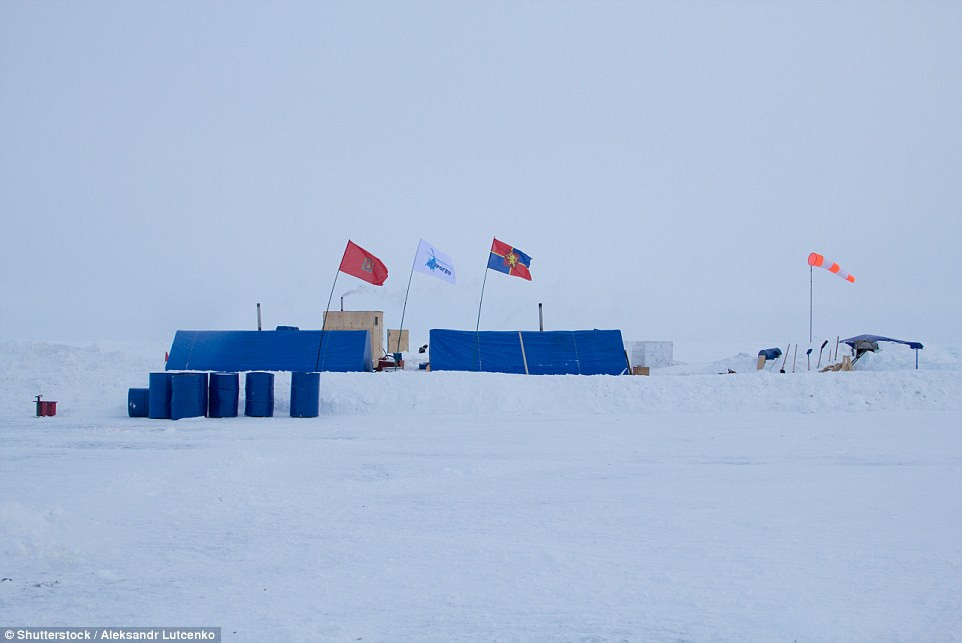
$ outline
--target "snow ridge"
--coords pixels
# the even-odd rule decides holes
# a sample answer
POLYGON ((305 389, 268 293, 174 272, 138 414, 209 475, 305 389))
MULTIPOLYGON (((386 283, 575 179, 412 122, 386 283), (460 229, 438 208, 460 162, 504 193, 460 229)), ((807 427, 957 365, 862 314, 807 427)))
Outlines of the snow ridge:
MULTIPOLYGON (((503 374, 407 371, 376 373, 326 373, 321 376, 320 415, 469 414, 524 412, 528 414, 565 413, 610 414, 660 412, 781 411, 790 412, 924 410, 962 410, 962 369, 952 360, 926 364, 923 370, 915 370, 910 351, 872 354, 859 361, 857 372, 819 373, 815 370, 784 374, 768 369, 757 371, 748 366, 755 358, 744 353, 699 367, 681 366, 653 370, 652 377, 576 376, 527 376, 503 374), (737 373, 726 374, 730 366, 737 366, 737 373)), ((24 342, 0 342, 0 417, 25 417, 33 414, 33 397, 38 394, 58 402, 58 417, 126 417, 127 388, 147 387, 148 372, 160 370, 162 348, 137 345, 103 346, 24 342)), ((289 413, 290 373, 278 373, 275 382, 275 414, 289 413)), ((951 358, 960 354, 954 349, 937 353, 951 358)))

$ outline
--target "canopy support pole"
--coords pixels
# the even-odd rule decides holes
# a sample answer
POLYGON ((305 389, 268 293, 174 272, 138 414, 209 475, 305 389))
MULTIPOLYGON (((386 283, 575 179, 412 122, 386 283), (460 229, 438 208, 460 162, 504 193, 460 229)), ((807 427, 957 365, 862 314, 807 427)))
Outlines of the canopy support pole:
POLYGON ((519 329, 518 333, 519 337, 519 341, 525 370, 525 374, 528 375, 529 373, 528 365, 523 339, 522 333, 519 329))

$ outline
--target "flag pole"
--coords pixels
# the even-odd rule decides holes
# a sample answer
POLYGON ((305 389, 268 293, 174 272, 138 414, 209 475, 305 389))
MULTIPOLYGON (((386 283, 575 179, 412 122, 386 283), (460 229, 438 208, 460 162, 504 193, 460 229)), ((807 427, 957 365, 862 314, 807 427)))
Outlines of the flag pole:
POLYGON ((323 341, 327 318, 330 308, 330 304, 332 300, 336 282, 340 272, 340 264, 334 280, 322 323, 322 327, 319 342, 318 353, 315 366, 315 372, 319 372, 322 353, 322 347, 327 348, 323 341))
POLYGON ((486 277, 488 272, 488 268, 486 267, 482 285, 481 294, 479 301, 479 309, 476 327, 476 333, 479 332, 480 319, 481 313, 481 308, 483 300, 483 295, 486 281, 486 277))
MULTIPOLYGON (((485 287, 487 274, 490 270, 486 264, 479 303, 479 308, 476 329, 476 343, 478 367, 479 373, 481 369, 480 340, 479 330, 480 324, 480 319, 483 300, 483 295, 485 287)), ((489 254, 489 261, 490 259, 490 252, 489 254)))
POLYGON ((402 315, 400 325, 398 332, 397 351, 395 352, 400 352, 401 339, 403 328, 403 324, 406 310, 406 306, 413 276, 414 266, 417 260, 417 250, 413 261, 405 295, 404 303, 402 309, 402 315))

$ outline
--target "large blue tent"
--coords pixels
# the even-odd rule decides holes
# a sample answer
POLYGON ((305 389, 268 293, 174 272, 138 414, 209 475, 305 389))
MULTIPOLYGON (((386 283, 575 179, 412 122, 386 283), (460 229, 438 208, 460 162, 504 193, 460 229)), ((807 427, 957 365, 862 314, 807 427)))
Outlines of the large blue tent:
POLYGON ((617 330, 539 331, 463 331, 433 328, 430 332, 430 360, 432 372, 444 370, 528 374, 545 374, 618 375, 626 373, 628 369, 621 332, 617 330))
POLYGON ((176 332, 166 366, 167 370, 248 371, 284 371, 301 372, 324 371, 344 372, 373 370, 368 330, 337 330, 329 331, 307 330, 250 331, 180 331, 176 332))

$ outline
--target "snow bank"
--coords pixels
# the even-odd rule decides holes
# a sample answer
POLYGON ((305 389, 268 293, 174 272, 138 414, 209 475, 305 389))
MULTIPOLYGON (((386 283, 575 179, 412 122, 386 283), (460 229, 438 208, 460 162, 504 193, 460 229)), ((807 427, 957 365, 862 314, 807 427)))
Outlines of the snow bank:
MULTIPOLYGON (((895 410, 962 410, 962 354, 956 346, 927 352, 919 370, 914 370, 914 352, 898 348, 864 356, 858 363, 856 372, 820 373, 797 366, 797 372, 781 374, 774 370, 755 371, 755 356, 748 353, 703 365, 685 365, 653 370, 652 377, 570 376, 540 376, 414 371, 323 374, 321 380, 320 414, 479 414, 495 412, 612 414, 680 411, 701 412, 764 410, 801 412, 895 410)), ((162 369, 162 348, 143 345, 77 345, 19 342, 0 343, 0 416, 19 417, 32 415, 34 395, 58 401, 58 416, 70 418, 125 417, 128 387, 147 387, 148 372, 162 369)), ((290 374, 278 372, 275 383, 275 414, 289 413, 290 374)))
POLYGON ((163 370, 164 347, 141 344, 72 344, 37 342, 0 342, 0 416, 16 417, 34 413, 35 395, 42 395, 44 399, 58 401, 58 415, 76 416, 80 415, 107 416, 126 415, 127 388, 132 387, 147 387, 149 370, 163 370))
POLYGON ((742 375, 694 375, 683 377, 544 376, 534 377, 464 373, 433 373, 425 377, 410 373, 387 374, 374 377, 355 374, 322 377, 321 413, 449 413, 524 412, 529 414, 584 413, 706 412, 762 410, 814 412, 827 411, 962 409, 962 373, 906 372, 775 374, 765 372, 742 375))

